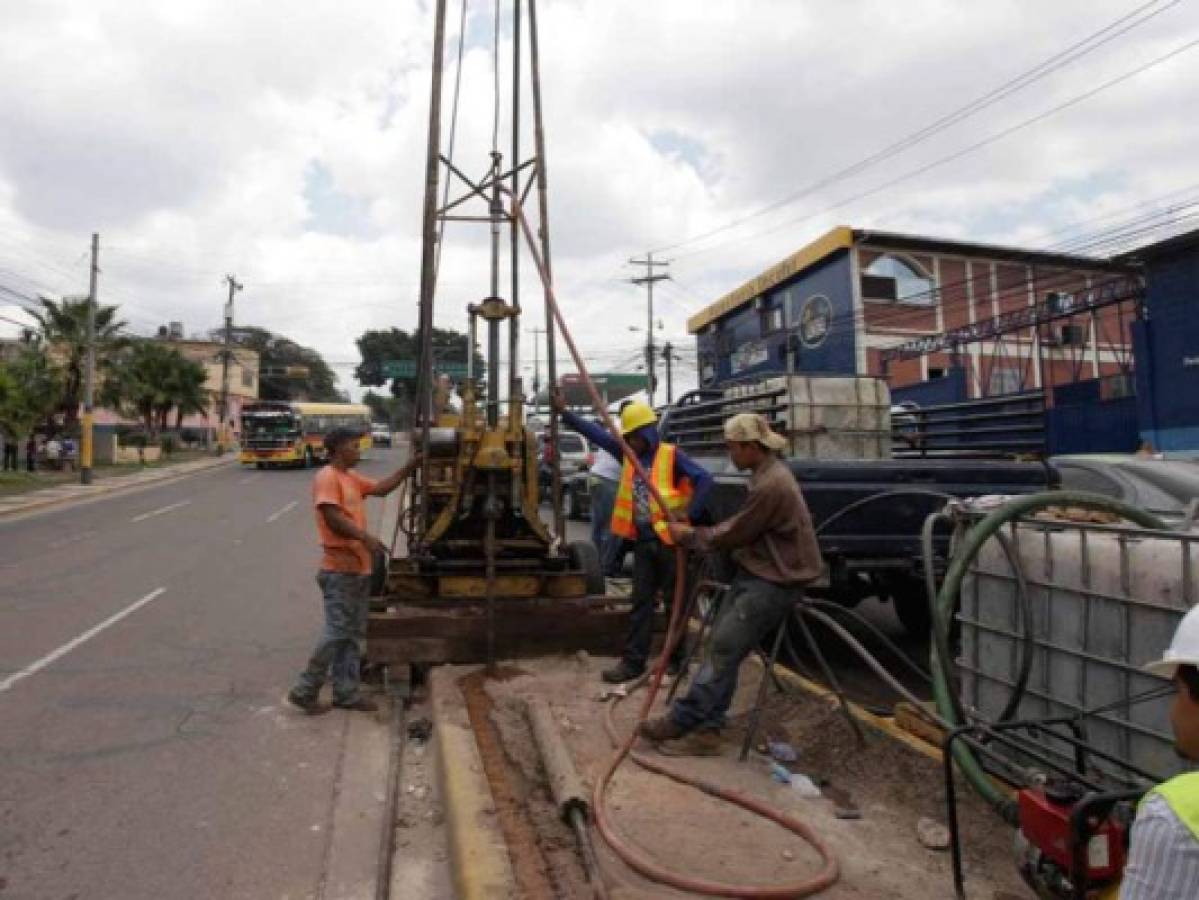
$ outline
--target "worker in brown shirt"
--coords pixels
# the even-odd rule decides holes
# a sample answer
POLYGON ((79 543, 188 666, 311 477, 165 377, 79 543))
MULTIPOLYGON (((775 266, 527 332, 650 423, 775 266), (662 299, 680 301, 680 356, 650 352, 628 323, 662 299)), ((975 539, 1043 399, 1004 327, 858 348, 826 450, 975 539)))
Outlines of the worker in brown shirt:
POLYGON ((695 732, 718 733, 733 698, 741 661, 779 624, 802 595, 803 586, 819 577, 823 564, 810 516, 795 478, 776 454, 785 444, 785 439, 772 431, 763 416, 743 412, 725 422, 724 431, 730 458, 738 470, 751 472, 745 504, 735 515, 711 528, 671 523, 670 532, 676 542, 692 549, 730 551, 738 569, 713 627, 705 658, 686 695, 675 702, 667 715, 641 723, 638 733, 654 742, 674 740, 695 732))

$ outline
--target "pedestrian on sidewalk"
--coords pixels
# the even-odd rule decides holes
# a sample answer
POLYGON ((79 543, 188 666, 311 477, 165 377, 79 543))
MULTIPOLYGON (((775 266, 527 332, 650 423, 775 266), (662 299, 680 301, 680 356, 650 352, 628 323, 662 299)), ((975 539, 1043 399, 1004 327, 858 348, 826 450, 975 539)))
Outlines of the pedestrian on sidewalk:
POLYGON ((751 471, 745 503, 735 515, 710 528, 673 523, 668 526, 674 542, 703 551, 730 551, 737 570, 714 623, 704 659, 686 695, 675 702, 667 715, 640 723, 639 734, 654 742, 673 741, 696 732, 707 753, 716 744, 734 695, 741 661, 769 634, 773 632, 803 595, 803 586, 820 576, 823 565, 811 518, 794 476, 776 454, 786 443, 759 414, 741 413, 727 420, 723 428, 730 459, 739 471, 751 471))
POLYGON ((1144 666, 1150 672, 1171 679, 1176 687, 1170 717, 1177 755, 1185 761, 1189 770, 1157 786, 1140 801, 1132 826, 1130 852, 1120 888, 1120 900, 1182 900, 1199 895, 1199 773, 1194 767, 1199 764, 1199 607, 1193 607, 1182 619, 1163 658, 1144 666))
POLYGON ((414 455, 405 465, 377 483, 353 471, 360 458, 359 442, 362 434, 350 428, 335 428, 323 438, 329 462, 316 476, 312 485, 317 527, 324 555, 316 578, 323 595, 325 626, 307 665, 286 697, 290 704, 309 714, 322 711, 317 697, 329 673, 332 677, 332 705, 337 708, 367 712, 377 710, 376 704, 360 694, 360 662, 366 634, 373 555, 390 553, 381 540, 366 530, 365 496, 385 496, 393 491, 419 466, 419 456, 414 455))
MULTIPOLYGON (((620 663, 600 674, 605 683, 621 683, 635 679, 645 671, 652 645, 654 611, 659 593, 669 602, 674 590, 675 575, 674 542, 668 530, 668 521, 685 521, 700 514, 712 480, 711 475, 679 449, 660 440, 655 412, 646 403, 634 402, 624 408, 620 417, 622 435, 669 508, 662 510, 628 459, 624 459, 609 526, 613 539, 633 541, 634 553, 630 624, 620 663)), ((562 415, 565 424, 617 458, 624 456, 620 443, 606 429, 567 410, 560 393, 551 393, 552 406, 562 415)), ((668 664, 673 675, 679 671, 685 651, 681 640, 668 664)))

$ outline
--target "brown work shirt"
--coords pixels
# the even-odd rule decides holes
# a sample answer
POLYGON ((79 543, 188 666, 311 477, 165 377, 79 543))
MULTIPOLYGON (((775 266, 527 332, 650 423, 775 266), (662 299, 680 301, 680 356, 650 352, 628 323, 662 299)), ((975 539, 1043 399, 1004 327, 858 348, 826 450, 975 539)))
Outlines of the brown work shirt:
POLYGON ((748 574, 779 584, 803 584, 813 581, 823 572, 823 562, 808 509, 793 474, 783 462, 772 454, 750 475, 745 503, 736 514, 715 526, 696 528, 691 543, 699 549, 732 551, 732 557, 748 574))

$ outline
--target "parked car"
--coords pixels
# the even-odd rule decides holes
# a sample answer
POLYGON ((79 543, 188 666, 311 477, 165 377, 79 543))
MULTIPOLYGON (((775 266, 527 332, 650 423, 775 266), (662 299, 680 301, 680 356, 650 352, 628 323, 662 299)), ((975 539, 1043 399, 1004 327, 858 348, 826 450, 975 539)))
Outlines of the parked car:
POLYGON ((1199 461, 1194 460, 1145 457, 1124 454, 1055 455, 1049 461, 1059 475, 1062 489, 1085 491, 1115 498, 1153 513, 1172 526, 1183 519, 1191 502, 1199 497, 1199 461))
MULTIPOLYGON (((586 472, 591 462, 592 454, 584 438, 575 432, 560 430, 558 437, 558 458, 563 483, 578 472, 586 472)), ((537 435, 537 454, 539 462, 539 480, 544 491, 549 488, 551 477, 551 469, 544 452, 546 433, 537 435)))
POLYGON ((393 442, 393 437, 389 426, 385 424, 373 423, 371 427, 371 435, 372 445, 377 447, 380 446, 391 447, 393 442))

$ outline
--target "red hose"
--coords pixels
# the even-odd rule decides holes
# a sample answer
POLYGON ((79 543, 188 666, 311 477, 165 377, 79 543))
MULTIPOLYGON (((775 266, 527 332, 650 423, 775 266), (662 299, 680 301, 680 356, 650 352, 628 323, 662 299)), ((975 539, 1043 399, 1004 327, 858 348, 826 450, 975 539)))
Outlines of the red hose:
MULTIPOLYGON (((676 770, 633 749, 637 737, 636 726, 623 742, 618 739, 612 719, 615 702, 606 713, 605 725, 617 750, 594 787, 593 810, 597 827, 610 848, 631 868, 653 881, 698 894, 744 898, 795 898, 809 896, 830 887, 839 877, 838 863, 828 847, 805 822, 786 814, 757 799, 676 770), (744 885, 694 878, 671 871, 623 839, 613 826, 606 804, 606 792, 613 775, 628 756, 643 768, 695 788, 772 821, 806 841, 821 858, 822 866, 818 874, 792 884, 776 886, 744 885)), ((515 196, 501 186, 512 202, 511 212, 520 224, 544 287, 547 305, 562 334, 594 406, 661 510, 669 508, 613 421, 592 380, 562 316, 552 284, 531 229, 515 196)), ((654 665, 647 694, 638 715, 637 725, 646 719, 658 694, 667 663, 687 624, 682 620, 686 579, 685 552, 675 546, 676 575, 666 645, 654 665)))

